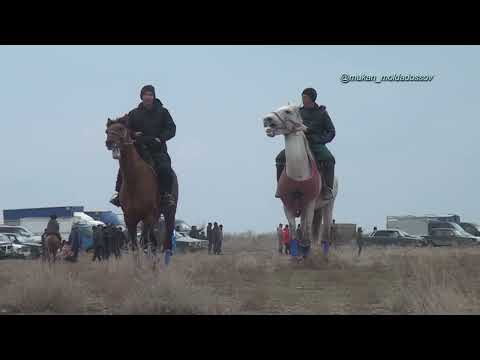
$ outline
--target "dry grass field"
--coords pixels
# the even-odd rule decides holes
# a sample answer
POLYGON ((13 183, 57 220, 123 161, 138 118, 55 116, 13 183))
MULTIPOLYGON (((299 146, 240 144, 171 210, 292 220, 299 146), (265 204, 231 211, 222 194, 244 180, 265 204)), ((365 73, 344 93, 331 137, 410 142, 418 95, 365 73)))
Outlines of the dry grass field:
POLYGON ((144 255, 125 254, 119 261, 113 259, 103 263, 91 263, 91 254, 84 254, 77 264, 59 262, 51 267, 38 261, 20 260, 0 260, 0 313, 5 314, 472 314, 480 312, 480 249, 428 248, 365 248, 360 257, 356 257, 356 249, 349 245, 333 248, 327 262, 317 250, 308 262, 299 265, 289 257, 277 253, 273 234, 256 235, 251 233, 225 235, 223 255, 215 256, 202 253, 175 255, 168 269, 162 264, 154 266, 152 259, 144 255))

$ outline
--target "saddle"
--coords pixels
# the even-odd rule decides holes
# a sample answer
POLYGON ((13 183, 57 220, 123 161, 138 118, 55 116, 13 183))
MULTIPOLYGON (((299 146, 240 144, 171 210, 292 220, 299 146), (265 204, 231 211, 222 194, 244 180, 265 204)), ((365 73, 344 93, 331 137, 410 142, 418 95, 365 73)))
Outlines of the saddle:
POLYGON ((311 168, 311 177, 305 180, 301 181, 294 180, 289 177, 286 172, 286 165, 284 168, 277 184, 277 189, 275 197, 280 198, 286 208, 297 216, 300 216, 302 211, 309 202, 318 197, 320 193, 321 175, 317 167, 316 161, 313 159, 309 159, 311 168))

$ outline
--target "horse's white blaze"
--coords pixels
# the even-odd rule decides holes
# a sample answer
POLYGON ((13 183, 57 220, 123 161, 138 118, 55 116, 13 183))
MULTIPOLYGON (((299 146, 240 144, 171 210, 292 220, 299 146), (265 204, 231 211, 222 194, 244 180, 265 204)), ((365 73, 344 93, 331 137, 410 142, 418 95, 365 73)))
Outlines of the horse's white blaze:
POLYGON ((115 145, 114 147, 113 145, 112 151, 112 155, 113 159, 118 159, 116 160, 120 159, 120 151, 119 147, 115 145))

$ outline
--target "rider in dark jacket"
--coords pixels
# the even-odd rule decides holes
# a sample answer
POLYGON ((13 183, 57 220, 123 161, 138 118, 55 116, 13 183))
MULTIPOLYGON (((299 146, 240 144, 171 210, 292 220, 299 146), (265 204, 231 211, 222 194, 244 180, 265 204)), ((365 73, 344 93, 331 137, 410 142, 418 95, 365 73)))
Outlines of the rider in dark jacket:
POLYGON ((53 214, 53 215, 50 216, 50 219, 47 225, 46 232, 46 236, 51 235, 51 234, 56 235, 59 239, 61 241, 60 229, 59 224, 57 220, 57 216, 53 214))
MULTIPOLYGON (((135 132, 135 141, 136 147, 141 157, 148 162, 150 160, 152 163, 158 178, 158 183, 163 203, 168 206, 172 205, 176 202, 171 193, 172 189, 173 176, 171 166, 171 160, 168 154, 166 142, 175 136, 176 132, 176 126, 169 112, 163 105, 161 101, 155 97, 155 88, 151 85, 146 85, 141 90, 140 97, 142 100, 138 107, 130 111, 127 116, 128 121, 126 126, 135 132)), ((117 206, 120 206, 118 195, 121 187, 122 179, 120 169, 117 175, 116 192, 112 198, 111 203, 117 206)))

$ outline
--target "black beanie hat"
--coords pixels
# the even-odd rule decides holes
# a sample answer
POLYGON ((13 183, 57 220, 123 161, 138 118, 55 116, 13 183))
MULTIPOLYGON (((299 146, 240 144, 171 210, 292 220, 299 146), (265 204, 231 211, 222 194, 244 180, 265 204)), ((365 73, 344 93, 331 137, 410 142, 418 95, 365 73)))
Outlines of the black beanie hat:
POLYGON ((313 102, 315 101, 317 97, 317 93, 315 89, 311 88, 307 88, 303 90, 302 95, 307 95, 313 102))
POLYGON ((154 97, 155 97, 155 88, 151 85, 147 85, 143 86, 141 90, 140 96, 141 100, 145 92, 150 91, 148 92, 152 92, 154 97))

